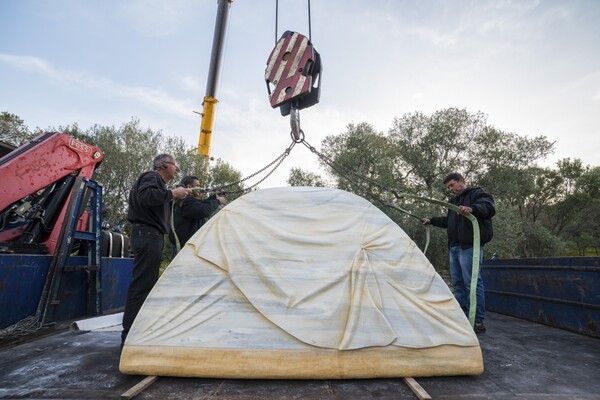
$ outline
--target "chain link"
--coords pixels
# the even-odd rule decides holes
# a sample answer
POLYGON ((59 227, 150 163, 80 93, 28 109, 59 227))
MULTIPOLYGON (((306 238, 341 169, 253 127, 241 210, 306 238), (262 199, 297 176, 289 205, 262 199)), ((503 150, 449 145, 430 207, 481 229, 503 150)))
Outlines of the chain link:
POLYGON ((351 183, 356 184, 358 187, 358 182, 351 179, 350 175, 361 180, 365 181, 383 191, 389 191, 393 193, 395 192, 387 187, 369 178, 359 174, 353 171, 346 167, 339 166, 339 164, 332 160, 326 155, 320 152, 314 147, 307 142, 306 140, 302 139, 301 143, 307 147, 311 152, 315 154, 327 165, 340 175, 351 183))
MULTIPOLYGON (((301 142, 312 152, 315 154, 327 165, 350 183, 360 187, 359 182, 352 179, 351 176, 358 179, 366 182, 378 188, 382 192, 386 192, 390 193, 398 200, 402 200, 411 195, 401 193, 365 176, 359 174, 351 170, 347 167, 341 166, 326 155, 320 152, 315 148, 303 139, 301 142)), ((385 206, 394 208, 422 221, 424 219, 405 210, 393 205, 390 201, 385 200, 380 197, 381 193, 377 194, 371 193, 364 193, 363 196, 368 197, 375 201, 379 202, 385 206)))
MULTIPOLYGON (((398 192, 393 189, 389 188, 365 176, 358 174, 347 168, 339 167, 339 164, 332 160, 326 155, 321 153, 314 147, 304 140, 301 142, 312 152, 318 156, 322 161, 348 181, 357 185, 358 187, 358 183, 353 181, 348 175, 351 175, 375 186, 380 190, 384 192, 388 192, 394 195, 396 199, 405 199, 406 197, 419 198, 416 196, 396 193, 398 192)), ((422 222, 425 219, 406 210, 395 205, 389 201, 383 199, 377 195, 370 193, 365 193, 365 195, 376 201, 380 202, 385 206, 399 211, 422 222)), ((424 255, 426 253, 430 243, 431 233, 430 226, 426 226, 426 242, 423 251, 424 255)), ((422 198, 423 200, 430 201, 429 199, 422 198)))
POLYGON ((282 163, 285 159, 290 153, 296 143, 292 142, 290 145, 279 157, 262 169, 251 175, 241 180, 244 181, 253 177, 267 169, 272 165, 275 164, 275 166, 261 179, 254 184, 242 190, 236 191, 239 192, 247 193, 256 187, 270 176, 282 163))
MULTIPOLYGON (((263 168, 237 181, 216 188, 196 189, 197 191, 206 192, 226 192, 231 194, 244 193, 244 194, 249 192, 263 182, 273 174, 291 152, 294 147, 297 143, 301 143, 320 159, 324 163, 341 176, 352 184, 359 186, 359 181, 364 181, 376 187, 383 192, 389 192, 393 194, 399 199, 404 196, 398 195, 396 191, 385 186, 374 180, 353 171, 346 167, 341 166, 326 155, 320 152, 313 146, 305 140, 304 133, 301 129, 298 136, 294 135, 294 132, 291 133, 292 141, 290 145, 277 157, 263 168), (239 185, 269 169, 272 168, 266 175, 257 182, 247 188, 236 190, 226 190, 229 188, 239 185)), ((371 194, 370 197, 380 202, 385 203, 377 196, 371 194)))
POLYGON ((282 163, 289 154, 297 143, 293 140, 289 146, 277 157, 263 168, 237 181, 219 187, 202 189, 197 189, 197 191, 204 192, 225 192, 229 194, 246 193, 250 192, 253 189, 268 178, 282 163), (260 180, 247 188, 236 190, 227 190, 225 189, 239 185, 272 167, 274 164, 274 167, 260 180))

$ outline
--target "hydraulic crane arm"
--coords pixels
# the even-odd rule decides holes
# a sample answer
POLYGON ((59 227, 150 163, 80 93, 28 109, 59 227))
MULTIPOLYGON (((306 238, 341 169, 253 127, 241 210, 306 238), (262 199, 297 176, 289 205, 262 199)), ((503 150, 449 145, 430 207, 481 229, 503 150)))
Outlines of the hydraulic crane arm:
POLYGON ((71 137, 68 133, 46 132, 0 159, 0 178, 2 182, 0 189, 0 211, 22 198, 33 193, 62 178, 80 169, 80 174, 90 178, 96 166, 102 160, 103 155, 100 149, 71 137))
POLYGON ((208 160, 210 153, 210 148, 216 110, 217 98, 217 88, 220 77, 221 67, 223 59, 225 41, 229 12, 232 0, 219 0, 214 32, 212 48, 206 92, 203 102, 203 108, 200 134, 198 148, 198 154, 205 157, 205 171, 208 166, 208 160))
MULTIPOLYGON (((16 242, 30 244, 44 244, 48 252, 53 253, 56 245, 75 178, 81 176, 90 179, 95 169, 103 158, 103 154, 99 148, 80 141, 65 133, 50 132, 41 134, 31 141, 0 158, 0 214, 0 242, 16 242)), ((82 216, 81 225, 87 223, 82 216)))

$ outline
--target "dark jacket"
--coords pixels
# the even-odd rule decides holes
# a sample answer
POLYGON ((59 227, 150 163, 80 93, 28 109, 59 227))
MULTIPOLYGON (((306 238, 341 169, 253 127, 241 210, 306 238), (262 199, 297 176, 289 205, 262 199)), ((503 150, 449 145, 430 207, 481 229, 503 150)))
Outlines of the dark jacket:
MULTIPOLYGON (((178 240, 181 246, 187 242, 204 223, 207 218, 219 207, 220 203, 213 194, 209 198, 202 200, 192 197, 187 197, 182 201, 176 203, 173 212, 174 225, 178 240)), ((175 239, 171 231, 169 237, 172 243, 175 244, 175 239)))
POLYGON ((131 223, 145 225, 153 227, 165 235, 169 232, 170 204, 172 197, 172 192, 168 190, 165 183, 160 175, 155 171, 149 171, 140 176, 130 191, 129 198, 129 206, 127 214, 127 218, 131 223))
MULTIPOLYGON (((476 217, 479 224, 480 232, 480 245, 482 246, 490 241, 493 236, 493 227, 491 218, 495 215, 495 203, 492 196, 479 187, 467 187, 463 192, 456 196, 449 199, 449 202, 457 206, 463 205, 472 208, 472 215, 476 217)), ((448 229, 448 243, 450 247, 458 245, 462 248, 469 248, 473 246, 473 232, 472 223, 465 217, 450 209, 445 217, 436 217, 430 218, 432 225, 448 229)))

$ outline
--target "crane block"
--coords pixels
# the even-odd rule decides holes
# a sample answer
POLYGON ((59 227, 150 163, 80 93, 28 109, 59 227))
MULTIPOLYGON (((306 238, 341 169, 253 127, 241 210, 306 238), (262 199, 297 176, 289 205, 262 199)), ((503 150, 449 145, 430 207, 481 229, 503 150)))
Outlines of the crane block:
POLYGON ((302 109, 313 105, 319 102, 321 65, 320 56, 307 37, 296 32, 285 31, 272 51, 267 61, 267 66, 265 72, 265 78, 272 108, 280 107, 282 116, 288 115, 292 106, 297 109, 302 109))

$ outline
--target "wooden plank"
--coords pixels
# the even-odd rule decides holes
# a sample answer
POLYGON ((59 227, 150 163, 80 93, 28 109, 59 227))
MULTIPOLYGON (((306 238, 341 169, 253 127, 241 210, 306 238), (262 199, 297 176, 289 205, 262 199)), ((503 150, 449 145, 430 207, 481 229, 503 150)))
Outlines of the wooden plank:
POLYGON ((130 389, 121 395, 121 400, 127 400, 131 399, 143 391, 157 380, 159 376, 147 376, 147 377, 130 389))
POLYGON ((414 378, 407 377, 409 378, 403 378, 404 381, 407 385, 415 394, 419 399, 420 400, 430 400, 432 399, 430 395, 418 384, 414 378))

